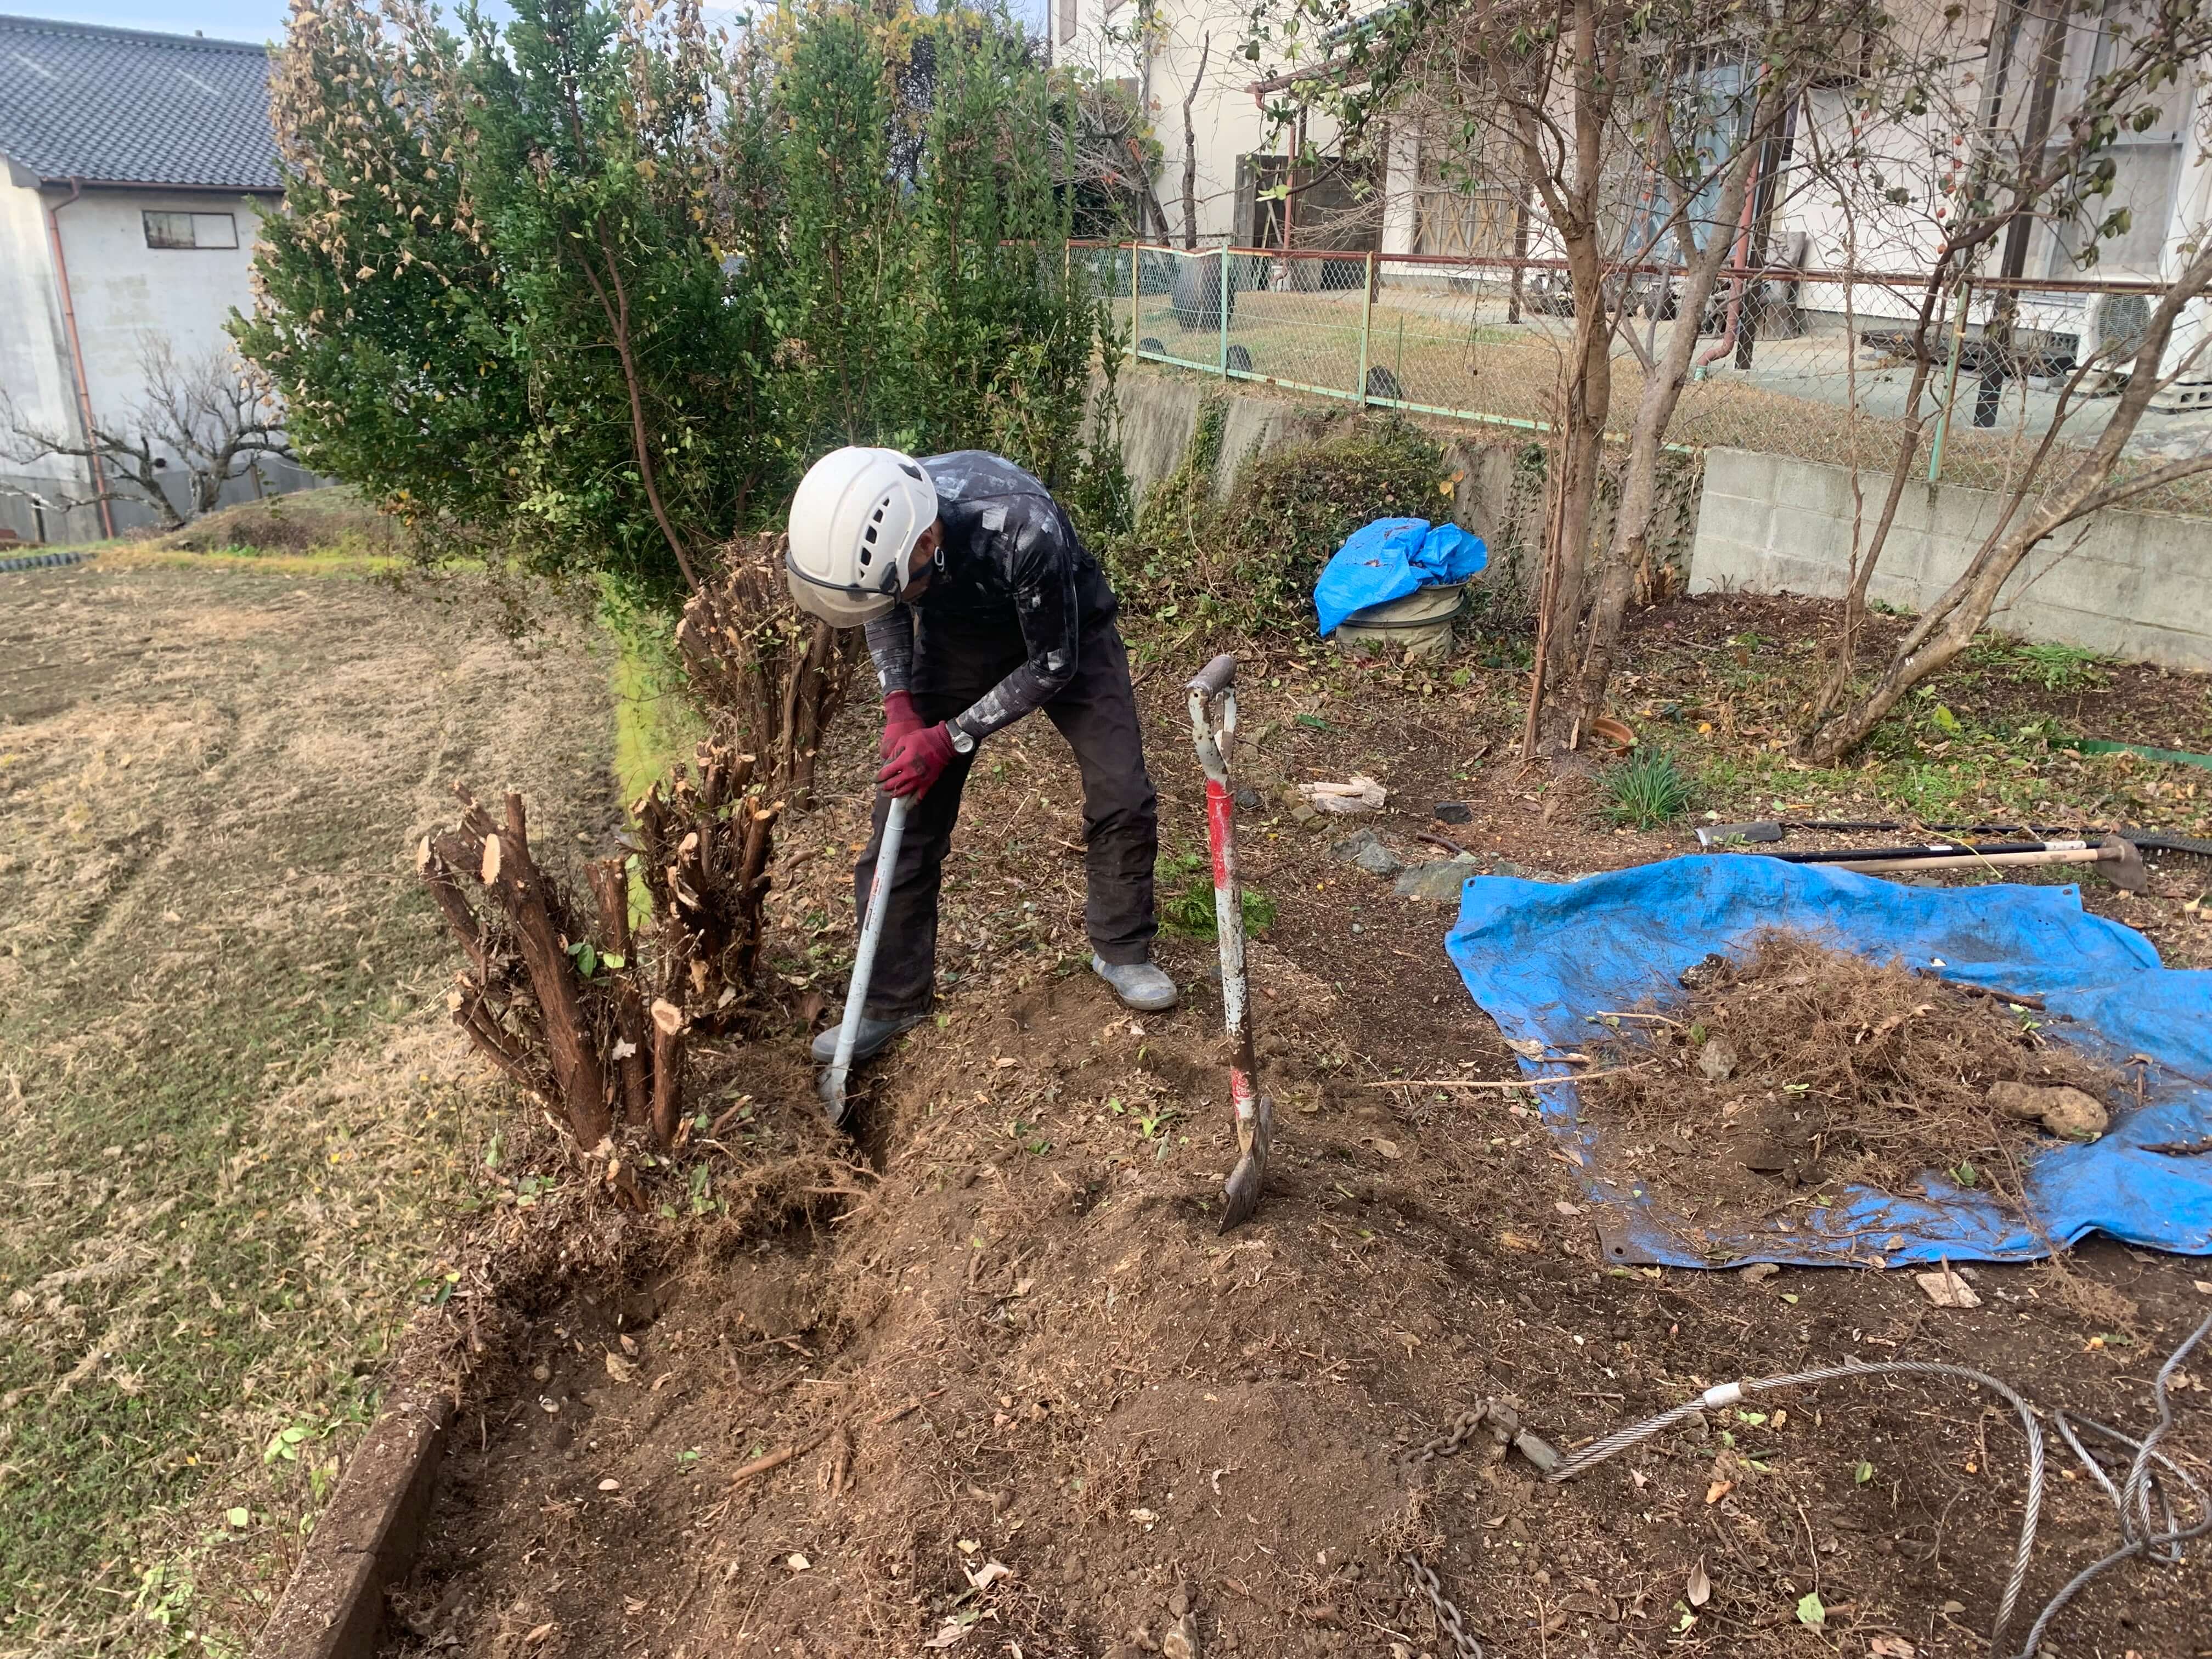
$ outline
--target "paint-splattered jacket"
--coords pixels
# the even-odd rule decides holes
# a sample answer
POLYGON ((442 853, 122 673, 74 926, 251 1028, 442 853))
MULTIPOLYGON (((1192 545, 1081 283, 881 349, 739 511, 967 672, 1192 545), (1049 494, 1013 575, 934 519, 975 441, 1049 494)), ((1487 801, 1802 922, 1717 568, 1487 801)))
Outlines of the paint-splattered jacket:
POLYGON ((945 529, 942 569, 915 607, 902 605, 866 626, 866 639, 884 694, 913 690, 917 610, 927 655, 945 650, 981 649, 1002 655, 1018 635, 1024 659, 986 695, 947 723, 975 740, 989 736, 1048 702, 1074 676, 1081 638, 1088 628, 1114 617, 1117 605, 1100 566, 1080 541, 1067 515, 1038 480, 1005 459, 976 450, 926 458, 920 462, 935 487, 945 529))

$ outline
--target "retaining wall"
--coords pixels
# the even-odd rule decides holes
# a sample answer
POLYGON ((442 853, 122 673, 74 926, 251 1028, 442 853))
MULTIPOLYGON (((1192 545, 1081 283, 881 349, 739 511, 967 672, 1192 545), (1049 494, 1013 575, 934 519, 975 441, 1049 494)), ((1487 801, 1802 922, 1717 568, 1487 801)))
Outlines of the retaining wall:
MULTIPOLYGON (((1181 465, 1194 434, 1202 402, 1211 395, 1226 401, 1222 441, 1212 485, 1216 499, 1225 499, 1250 459, 1289 444, 1322 441, 1349 434, 1360 416, 1351 404, 1303 401, 1237 389, 1240 383, 1125 368, 1119 380, 1120 434, 1124 466, 1139 504, 1151 487, 1181 465)), ((1516 455, 1527 440, 1502 431, 1493 437, 1433 433, 1445 450, 1445 473, 1461 475, 1446 515, 1484 538, 1492 561, 1481 581, 1518 581, 1523 592, 1533 585, 1532 551, 1540 547, 1541 488, 1514 489, 1516 455)))
MULTIPOLYGON (((2070 645, 2172 668, 2212 673, 2212 520, 2157 513, 2109 511, 2093 517, 2077 546, 2073 531, 2063 532, 2032 553, 2003 591, 1991 627, 2025 640, 2070 645)), ((1846 591, 1856 515, 1849 468, 1716 447, 1707 451, 1690 576, 1692 592, 1728 590, 1838 597, 1846 591)), ((1869 591, 1869 599, 1916 612, 1939 599, 1981 544, 2002 508, 1997 493, 1956 485, 1914 483, 1906 491, 1869 591)), ((1888 483, 1884 474, 1860 473, 1865 523, 1876 519, 1888 483)))

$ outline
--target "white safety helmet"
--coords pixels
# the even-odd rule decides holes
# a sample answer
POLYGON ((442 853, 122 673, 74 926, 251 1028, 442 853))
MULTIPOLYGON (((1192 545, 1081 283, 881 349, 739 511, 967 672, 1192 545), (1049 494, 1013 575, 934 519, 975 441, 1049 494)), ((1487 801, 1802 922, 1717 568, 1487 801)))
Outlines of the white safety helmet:
POLYGON ((787 574, 793 597, 802 609, 837 626, 856 626, 887 613, 909 580, 915 543, 939 516, 935 488, 915 459, 892 449, 848 447, 827 453, 809 470, 795 493, 790 513, 787 574))

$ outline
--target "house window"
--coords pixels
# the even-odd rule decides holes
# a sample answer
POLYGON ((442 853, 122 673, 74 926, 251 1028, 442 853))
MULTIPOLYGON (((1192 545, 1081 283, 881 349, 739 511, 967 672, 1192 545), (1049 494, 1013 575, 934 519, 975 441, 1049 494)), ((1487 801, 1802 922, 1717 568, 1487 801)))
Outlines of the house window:
POLYGON ((1077 32, 1077 17, 1078 0, 1057 0, 1058 22, 1058 38, 1063 43, 1073 41, 1077 32))
POLYGON ((234 216, 229 213, 149 211, 143 214, 146 245, 154 249, 235 249, 238 246, 234 216))

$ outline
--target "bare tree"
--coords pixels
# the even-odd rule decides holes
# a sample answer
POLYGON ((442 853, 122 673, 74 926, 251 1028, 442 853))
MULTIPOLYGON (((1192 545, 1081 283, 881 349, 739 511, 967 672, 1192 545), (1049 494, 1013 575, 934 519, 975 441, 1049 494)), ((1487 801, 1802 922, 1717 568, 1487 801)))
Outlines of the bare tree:
MULTIPOLYGON (((1976 389, 1977 417, 1993 417, 2001 387, 2033 372, 2016 337, 2023 257, 2037 222, 2067 231, 2081 265, 2094 264, 2101 246, 2130 228, 2129 209, 2106 205, 2115 188, 2114 138, 2155 125, 2164 101, 2185 96, 2191 68, 2212 51, 2212 15, 2193 0, 2126 0, 2084 15, 2057 0, 2003 0, 1992 30, 1990 73, 1930 84, 1938 151, 1968 150, 1965 161, 1929 167, 1936 185, 1914 204, 1941 236, 1901 346, 1914 364, 1903 422, 1893 441, 1887 487, 1869 532, 1856 533, 1842 617, 1827 673, 1801 731, 1799 753, 1829 764, 1856 747, 1908 690, 1956 659, 1988 623, 2007 584, 2040 545, 2094 513, 2212 469, 2212 453, 2146 468, 2130 462, 2125 452, 2151 402, 2178 380, 2199 371, 2208 346, 2201 325, 2175 345, 2188 314, 2212 297, 2212 227, 2196 226, 2193 243, 2166 260, 2166 285, 2139 335, 2076 361, 2000 494, 1994 524, 1957 578, 1914 624, 1869 684, 1856 680, 1869 592, 1917 466, 1930 415, 1929 383, 1946 351, 1961 351, 1968 289, 1993 252, 1999 255, 1996 298, 1978 344, 1982 384, 1976 389), (2117 383, 2121 388, 2100 432, 2085 446, 2065 434, 2087 395, 2117 383), (2058 77, 2071 28, 2087 31, 2090 70, 2063 96, 2058 77)), ((1834 177, 1840 158, 1815 150, 1820 172, 1834 177)), ((2198 101, 2194 122, 2212 126, 2212 108, 2198 101)))
POLYGON ((1211 50, 1212 34, 1210 30, 1204 36, 1198 61, 1186 89, 1182 109, 1184 133, 1182 184, 1185 249, 1194 250, 1197 246, 1197 162, 1194 115, 1194 102, 1204 81, 1211 50))
MULTIPOLYGON (((1545 550, 1538 595, 1538 642, 1524 732, 1524 754, 1575 747, 1604 705, 1625 615, 1646 566, 1667 429, 1680 404, 1724 267, 1735 267, 1733 318, 1748 290, 1753 189, 1807 78, 1834 60, 1844 38, 1867 23, 1865 6, 1843 0, 1420 0, 1358 17, 1351 0, 1286 0, 1258 11, 1247 52, 1321 37, 1345 43, 1327 72, 1286 76, 1273 118, 1287 125, 1316 106, 1340 121, 1346 146, 1395 121, 1447 134, 1462 158, 1444 172, 1449 185, 1533 204, 1541 242, 1564 263, 1573 328, 1558 346, 1545 550), (1626 354, 1642 375, 1623 454, 1609 466, 1605 447, 1615 398, 1616 356, 1626 354), (1601 546, 1596 532, 1601 483, 1618 466, 1613 525, 1601 546), (1641 312, 1650 317, 1650 343, 1631 325, 1641 312)), ((1527 248, 1532 227, 1516 213, 1516 246, 1527 248)))
POLYGON ((84 463, 95 483, 82 490, 65 486, 51 494, 18 486, 2 486, 51 512, 64 512, 106 501, 136 501, 150 510, 164 530, 174 530, 217 506, 224 485, 262 459, 294 459, 275 397, 222 351, 180 361, 168 343, 149 334, 143 339, 138 362, 146 390, 139 401, 118 416, 95 416, 89 434, 40 421, 0 391, 0 453, 22 465, 63 458, 84 463), (185 505, 180 511, 163 483, 173 465, 183 469, 185 505))
POLYGON ((1151 122, 1135 94, 1120 82, 1080 69, 1055 70, 1073 109, 1073 143, 1066 149, 1066 175, 1061 182, 1076 193, 1079 216, 1096 200, 1103 201, 1111 222, 1090 228, 1168 241, 1172 232, 1152 180, 1163 152, 1151 122))

